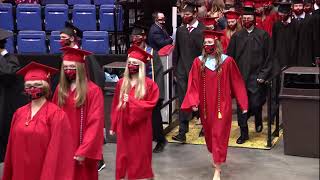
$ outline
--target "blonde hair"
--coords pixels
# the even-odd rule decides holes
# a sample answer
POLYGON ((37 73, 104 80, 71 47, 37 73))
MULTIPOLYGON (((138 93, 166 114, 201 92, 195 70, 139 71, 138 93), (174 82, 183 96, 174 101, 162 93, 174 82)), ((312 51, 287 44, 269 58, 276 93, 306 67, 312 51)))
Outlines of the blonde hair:
POLYGON ((226 34, 228 38, 232 38, 230 37, 236 32, 240 31, 242 28, 242 27, 238 20, 237 19, 236 27, 235 31, 232 31, 232 30, 228 28, 228 25, 226 29, 226 34))
MULTIPOLYGON (((137 61, 139 65, 138 79, 135 90, 135 98, 137 99, 141 99, 145 96, 146 92, 145 85, 145 78, 146 74, 145 65, 143 62, 139 61, 137 61)), ((124 94, 129 94, 130 88, 131 90, 131 85, 130 80, 131 82, 131 77, 129 73, 128 66, 127 64, 124 74, 123 79, 123 81, 120 90, 119 101, 118 108, 125 108, 125 103, 123 102, 123 98, 124 94)))
MULTIPOLYGON (((76 76, 76 90, 75 88, 76 94, 75 99, 76 103, 76 107, 79 107, 85 103, 87 90, 87 79, 86 75, 85 64, 76 62, 76 71, 77 69, 76 76)), ((69 94, 68 93, 68 92, 70 88, 70 83, 67 79, 64 72, 63 65, 61 67, 60 76, 60 80, 58 92, 58 104, 61 108, 65 103, 65 101, 69 94)))
MULTIPOLYGON (((213 55, 216 61, 217 61, 216 66, 217 70, 219 71, 220 67, 219 69, 221 62, 221 55, 223 54, 223 50, 222 45, 220 41, 221 40, 216 39, 215 41, 214 39, 215 46, 215 50, 214 55, 213 55)), ((203 59, 201 68, 201 72, 204 72, 205 66, 205 64, 208 58, 208 56, 204 51, 203 49, 202 56, 203 54, 203 59)))

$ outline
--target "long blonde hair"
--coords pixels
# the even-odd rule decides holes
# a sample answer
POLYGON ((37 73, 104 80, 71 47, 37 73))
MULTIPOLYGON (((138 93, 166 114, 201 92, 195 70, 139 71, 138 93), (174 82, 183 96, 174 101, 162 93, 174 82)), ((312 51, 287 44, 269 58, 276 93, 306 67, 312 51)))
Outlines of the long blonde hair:
POLYGON ((242 29, 241 22, 240 24, 238 20, 237 19, 236 27, 235 31, 232 31, 232 30, 228 28, 228 25, 226 29, 226 34, 228 38, 232 38, 230 37, 236 32, 240 31, 242 29))
MULTIPOLYGON (((84 63, 80 63, 76 62, 76 71, 77 69, 76 76, 76 90, 75 88, 76 94, 75 98, 76 104, 75 102, 77 108, 84 104, 86 100, 87 86, 87 78, 86 74, 85 65, 84 63)), ((65 101, 68 96, 69 96, 68 92, 70 88, 70 83, 67 79, 64 72, 63 65, 61 66, 60 77, 60 82, 58 92, 58 104, 61 108, 65 103, 65 101)))
MULTIPOLYGON (((142 99, 145 95, 146 94, 145 81, 146 74, 145 65, 143 62, 139 61, 136 62, 139 64, 138 80, 136 85, 135 86, 135 98, 138 99, 142 99)), ((125 108, 125 103, 123 102, 123 98, 124 94, 129 94, 130 88, 131 90, 131 85, 130 80, 131 82, 131 77, 129 73, 128 65, 127 65, 124 72, 123 81, 120 90, 119 101, 118 108, 125 108)))
MULTIPOLYGON (((214 55, 213 55, 216 61, 217 61, 216 63, 216 67, 219 72, 219 68, 221 64, 221 57, 223 53, 223 50, 222 45, 220 41, 221 40, 216 39, 215 41, 214 39, 215 46, 215 50, 214 55)), ((204 72, 205 66, 206 61, 208 60, 208 56, 205 52, 204 49, 202 53, 203 59, 201 68, 201 72, 204 72)))

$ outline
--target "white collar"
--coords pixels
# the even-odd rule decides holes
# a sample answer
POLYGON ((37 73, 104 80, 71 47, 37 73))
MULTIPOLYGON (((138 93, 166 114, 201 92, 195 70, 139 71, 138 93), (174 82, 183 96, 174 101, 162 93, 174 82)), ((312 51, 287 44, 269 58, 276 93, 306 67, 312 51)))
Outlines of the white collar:
POLYGON ((251 33, 252 33, 255 27, 253 26, 252 28, 248 29, 245 30, 250 34, 251 33))
POLYGON ((199 24, 199 21, 197 20, 191 25, 187 24, 187 28, 191 27, 190 26, 194 28, 197 28, 199 24))
MULTIPOLYGON (((213 71, 215 71, 217 67, 216 66, 216 62, 215 58, 211 57, 208 57, 207 61, 205 62, 205 66, 209 69, 213 71)), ((221 60, 220 65, 226 60, 228 56, 224 54, 221 55, 221 60)), ((203 60, 203 56, 199 56, 199 58, 202 62, 203 60)))
POLYGON ((76 43, 75 47, 74 45, 73 48, 78 49, 79 49, 79 47, 76 43))
POLYGON ((318 10, 319 8, 319 7, 315 2, 314 4, 314 10, 318 10))
POLYGON ((291 17, 289 17, 286 22, 289 24, 290 22, 291 24, 291 17))
POLYGON ((9 53, 5 48, 1 53, 1 56, 4 56, 9 53))
POLYGON ((300 16, 298 16, 294 14, 294 16, 296 19, 299 18, 304 19, 306 14, 304 11, 300 16))

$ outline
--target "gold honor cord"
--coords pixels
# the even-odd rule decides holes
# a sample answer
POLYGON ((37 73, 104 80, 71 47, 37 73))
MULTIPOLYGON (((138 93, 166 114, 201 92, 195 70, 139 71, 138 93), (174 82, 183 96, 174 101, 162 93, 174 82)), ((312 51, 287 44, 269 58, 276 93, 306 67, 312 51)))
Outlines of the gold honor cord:
POLYGON ((221 107, 221 74, 222 68, 218 68, 217 70, 218 86, 218 119, 222 120, 221 107))

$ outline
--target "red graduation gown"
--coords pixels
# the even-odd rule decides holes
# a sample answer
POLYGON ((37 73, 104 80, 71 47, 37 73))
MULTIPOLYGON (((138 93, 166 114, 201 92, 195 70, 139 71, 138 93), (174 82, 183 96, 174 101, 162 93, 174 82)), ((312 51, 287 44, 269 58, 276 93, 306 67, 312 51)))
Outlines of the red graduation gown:
POLYGON ((218 87, 217 70, 213 71, 206 67, 205 68, 205 78, 201 73, 201 67, 202 61, 198 58, 195 59, 189 74, 188 89, 181 108, 186 111, 191 111, 193 106, 198 106, 200 111, 200 116, 204 130, 205 138, 208 150, 213 154, 213 161, 216 163, 222 163, 226 161, 227 150, 232 120, 232 96, 234 96, 242 109, 247 111, 248 105, 248 100, 244 82, 236 64, 231 57, 227 57, 225 61, 221 64, 220 85, 221 92, 220 95, 220 110, 222 117, 220 120, 218 117, 218 87), (204 115, 204 111, 206 111, 206 115, 204 115))
POLYGON ((147 77, 145 80, 146 94, 144 98, 139 100, 134 97, 135 89, 134 87, 130 89, 128 101, 124 109, 119 109, 117 108, 119 101, 120 90, 123 80, 122 78, 117 84, 113 100, 111 112, 111 118, 112 124, 111 128, 117 135, 117 143, 116 166, 116 180, 122 179, 126 177, 130 180, 137 179, 153 178, 152 163, 152 112, 159 99, 159 92, 157 84, 147 77))
MULTIPOLYGON (((87 94, 85 103, 82 108, 76 108, 75 104, 75 100, 76 91, 69 91, 69 95, 66 100, 65 104, 62 108, 66 113, 70 121, 73 138, 74 145, 73 150, 74 154, 71 156, 83 156, 87 159, 81 164, 74 162, 75 170, 74 180, 97 180, 98 178, 97 164, 98 160, 102 159, 103 139, 104 115, 104 98, 101 89, 91 81, 88 81, 87 90, 87 94), (83 123, 82 140, 82 144, 80 144, 80 123, 81 109, 83 109, 83 123)), ((53 102, 58 104, 58 92, 59 86, 58 86, 53 98, 53 102)))
POLYGON ((272 31, 273 25, 277 20, 277 15, 276 13, 272 13, 268 15, 267 15, 263 21, 261 17, 256 17, 256 27, 257 27, 267 32, 271 38, 272 34, 272 31))
POLYGON ((3 180, 72 180, 73 172, 72 165, 74 161, 72 156, 73 152, 71 150, 73 145, 72 136, 70 130, 70 125, 65 113, 54 104, 47 101, 39 110, 27 126, 24 124, 30 119, 31 109, 31 105, 30 103, 18 109, 15 113, 12 121, 11 128, 5 161, 3 180))
POLYGON ((223 49, 223 53, 226 53, 227 51, 228 46, 230 41, 230 39, 227 35, 227 29, 225 29, 223 30, 224 36, 221 37, 221 42, 223 49))

